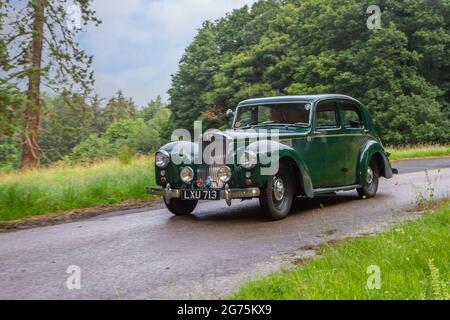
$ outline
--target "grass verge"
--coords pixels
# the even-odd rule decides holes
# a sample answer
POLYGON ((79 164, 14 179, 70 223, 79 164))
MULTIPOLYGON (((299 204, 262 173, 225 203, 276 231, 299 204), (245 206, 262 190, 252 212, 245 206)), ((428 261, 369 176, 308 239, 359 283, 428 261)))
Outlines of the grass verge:
POLYGON ((450 156, 450 145, 446 146, 434 145, 422 145, 424 146, 419 146, 396 148, 387 148, 391 153, 390 161, 400 160, 420 158, 425 158, 446 156, 450 156))
POLYGON ((244 285, 231 299, 267 299, 271 300, 300 299, 342 299, 346 300, 361 299, 375 299, 379 300, 392 299, 450 299, 448 280, 449 272, 450 201, 446 201, 443 205, 429 215, 417 221, 398 226, 387 232, 374 236, 347 240, 342 244, 332 247, 325 245, 320 248, 320 256, 306 263, 302 266, 272 274, 268 277, 252 281, 244 285), (372 290, 367 288, 369 277, 368 270, 369 266, 378 266, 380 270, 381 288, 372 290))
POLYGON ((20 173, 6 174, 0 174, 0 221, 10 221, 32 216, 65 211, 102 205, 115 205, 127 200, 150 199, 146 192, 146 187, 154 183, 154 172, 153 159, 143 157, 135 160, 130 165, 125 165, 116 160, 110 160, 87 166, 76 166, 72 167, 66 166, 20 173))

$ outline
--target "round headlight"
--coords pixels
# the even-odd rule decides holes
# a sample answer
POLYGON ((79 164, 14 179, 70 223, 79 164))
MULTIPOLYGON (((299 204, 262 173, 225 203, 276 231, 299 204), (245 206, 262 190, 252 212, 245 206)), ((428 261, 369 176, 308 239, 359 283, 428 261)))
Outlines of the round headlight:
POLYGON ((224 183, 228 182, 231 178, 232 174, 231 170, 228 166, 224 166, 219 169, 217 174, 218 174, 219 179, 224 183))
POLYGON ((243 168, 249 170, 255 167, 257 163, 257 156, 255 152, 251 151, 245 151, 240 158, 240 163, 243 168))
POLYGON ((188 167, 185 167, 181 169, 180 174, 180 179, 185 183, 191 183, 194 178, 194 172, 192 168, 188 167))
POLYGON ((155 163, 158 168, 163 169, 167 167, 170 161, 170 154, 165 151, 158 151, 156 154, 155 159, 155 163))

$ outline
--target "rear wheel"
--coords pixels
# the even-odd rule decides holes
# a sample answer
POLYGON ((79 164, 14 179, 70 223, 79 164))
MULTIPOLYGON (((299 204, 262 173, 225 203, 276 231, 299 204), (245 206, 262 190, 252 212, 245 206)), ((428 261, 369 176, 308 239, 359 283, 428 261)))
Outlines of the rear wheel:
POLYGON ((260 198, 260 204, 266 216, 271 220, 281 220, 288 216, 292 208, 293 202, 295 195, 295 186, 292 174, 288 167, 281 163, 279 171, 275 176, 270 177, 265 187, 262 188, 260 198))
POLYGON ((169 203, 164 199, 166 206, 171 213, 177 216, 189 215, 190 214, 194 211, 198 203, 198 201, 183 200, 177 199, 171 199, 169 203))
POLYGON ((365 180, 362 184, 362 188, 357 189, 358 195, 363 199, 371 198, 376 196, 378 188, 379 182, 379 169, 377 163, 374 158, 372 159, 367 169, 367 176, 365 180))

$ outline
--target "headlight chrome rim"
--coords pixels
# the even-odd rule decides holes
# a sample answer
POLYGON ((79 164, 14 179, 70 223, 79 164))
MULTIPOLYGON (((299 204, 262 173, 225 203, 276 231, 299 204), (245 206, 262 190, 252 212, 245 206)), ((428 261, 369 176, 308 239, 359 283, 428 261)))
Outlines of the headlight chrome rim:
POLYGON ((163 169, 167 168, 170 162, 170 156, 168 152, 164 150, 161 150, 157 152, 155 156, 155 163, 158 168, 163 169))
POLYGON ((253 169, 256 166, 257 162, 257 154, 254 152, 250 150, 248 150, 244 152, 240 158, 240 164, 244 169, 249 170, 253 169))
POLYGON ((183 167, 180 171, 180 178, 182 181, 182 182, 187 184, 192 182, 194 178, 194 172, 192 168, 190 167, 183 167))
POLYGON ((217 174, 221 182, 226 183, 230 181, 232 176, 232 173, 230 167, 226 166, 223 166, 222 168, 221 166, 217 172, 217 174))

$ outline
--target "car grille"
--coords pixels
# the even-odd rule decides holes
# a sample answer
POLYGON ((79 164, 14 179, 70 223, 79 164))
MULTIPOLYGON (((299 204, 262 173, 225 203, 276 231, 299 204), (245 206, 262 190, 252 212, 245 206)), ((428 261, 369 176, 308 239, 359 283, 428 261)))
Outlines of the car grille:
POLYGON ((198 166, 197 177, 202 179, 206 183, 209 177, 211 184, 208 186, 212 188, 217 188, 221 189, 225 187, 224 183, 219 180, 218 173, 219 169, 226 164, 226 149, 227 139, 224 137, 222 138, 224 144, 221 150, 215 150, 215 154, 209 155, 205 155, 204 150, 214 141, 211 139, 204 139, 202 144, 203 148, 202 152, 203 156, 202 164, 198 166), (204 162, 211 163, 213 164, 209 165, 204 162), (207 159, 207 157, 211 156, 211 159, 207 159))

